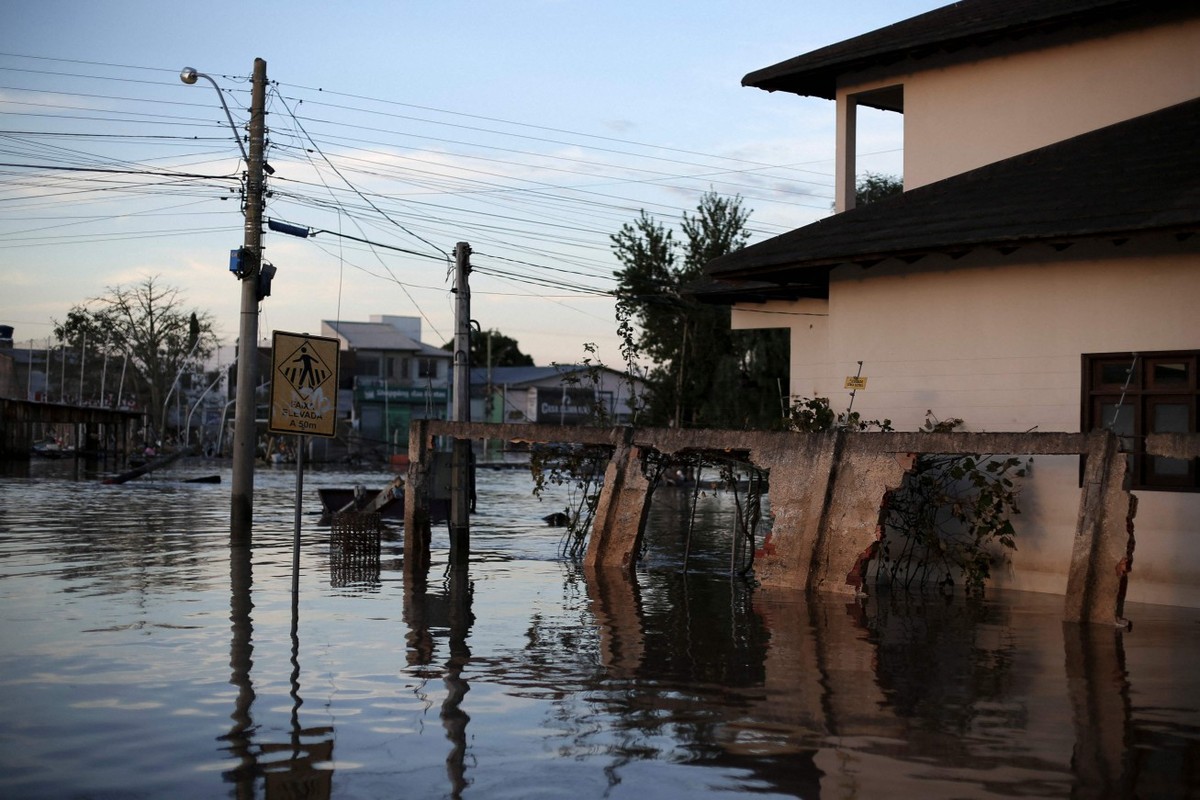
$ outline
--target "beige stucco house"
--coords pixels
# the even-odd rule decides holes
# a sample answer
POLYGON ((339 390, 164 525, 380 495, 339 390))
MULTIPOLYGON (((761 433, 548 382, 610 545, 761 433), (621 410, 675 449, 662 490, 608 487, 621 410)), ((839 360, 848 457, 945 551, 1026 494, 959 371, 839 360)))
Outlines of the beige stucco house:
MULTIPOLYGON (((1197 430, 1200 400, 1200 4, 1155 0, 966 0, 748 74, 744 85, 828 99, 837 103, 837 214, 711 262, 703 298, 732 304, 734 328, 790 327, 792 395, 829 397, 836 411, 849 401, 844 381, 861 363, 868 387, 856 394, 854 409, 868 418, 890 418, 899 430, 917 430, 930 410, 939 417, 962 417, 970 431, 1079 431, 1112 425, 1129 449, 1136 497, 1136 550, 1128 600, 1200 606, 1200 469, 1194 460, 1156 458, 1143 453, 1145 433, 1197 430), (903 114, 904 194, 854 209, 855 109, 863 105, 903 114)), ((1065 589, 1079 498, 1080 464, 1076 457, 1038 457, 1024 489, 1017 550, 993 581, 999 586, 1062 593, 1065 589)))

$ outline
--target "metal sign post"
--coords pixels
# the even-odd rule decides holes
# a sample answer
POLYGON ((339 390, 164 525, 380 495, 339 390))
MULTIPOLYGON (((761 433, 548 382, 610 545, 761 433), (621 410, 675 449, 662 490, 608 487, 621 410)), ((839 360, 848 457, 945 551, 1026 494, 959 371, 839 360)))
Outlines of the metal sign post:
POLYGON ((337 409, 338 339, 275 331, 273 335, 271 395, 268 431, 296 434, 296 490, 295 499, 292 591, 295 599, 299 595, 299 562, 304 453, 309 435, 331 437, 336 435, 337 409))
POLYGON ((847 376, 843 387, 851 390, 850 395, 850 402, 846 413, 848 417, 852 411, 854 401, 857 391, 866 389, 867 379, 862 374, 863 361, 858 361, 858 370, 855 376, 847 376))

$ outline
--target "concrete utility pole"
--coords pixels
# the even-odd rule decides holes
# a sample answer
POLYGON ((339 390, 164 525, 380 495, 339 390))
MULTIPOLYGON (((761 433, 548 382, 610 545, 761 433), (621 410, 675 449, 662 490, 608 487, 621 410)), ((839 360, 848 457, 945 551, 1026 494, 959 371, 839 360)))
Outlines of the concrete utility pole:
MULTIPOLYGON (((456 294, 453 375, 453 422, 470 422, 470 292, 468 283, 470 247, 467 242, 458 242, 455 251, 456 265, 454 290, 456 294)), ((468 440, 454 440, 452 459, 452 477, 450 519, 450 565, 466 565, 469 553, 469 498, 471 478, 470 452, 472 443, 468 440)))
POLYGON ((258 284, 261 265, 261 231, 264 189, 265 98, 267 82, 265 61, 259 57, 254 63, 252 87, 244 221, 243 268, 241 279, 241 296, 231 499, 231 531, 234 539, 243 538, 248 541, 253 518, 253 486, 256 455, 256 411, 258 316, 258 284))

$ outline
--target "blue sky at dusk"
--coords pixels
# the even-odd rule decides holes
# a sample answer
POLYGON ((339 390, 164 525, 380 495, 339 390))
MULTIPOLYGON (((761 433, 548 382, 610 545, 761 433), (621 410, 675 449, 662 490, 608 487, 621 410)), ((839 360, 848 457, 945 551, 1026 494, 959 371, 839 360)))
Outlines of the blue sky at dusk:
MULTIPOLYGON (((829 214, 833 182, 833 103, 739 86, 745 73, 943 5, 915 0, 824 2, 408 2, 284 3, 5 2, 0 33, 0 181, 0 323, 14 325, 17 346, 43 346, 55 320, 112 286, 155 275, 213 314, 226 344, 236 336, 239 293, 227 269, 229 250, 242 243, 242 220, 237 197, 240 155, 211 84, 182 85, 178 70, 189 65, 216 78, 240 127, 248 117, 250 72, 256 56, 267 61, 270 192, 265 216, 327 231, 305 240, 268 233, 264 256, 278 268, 273 295, 263 303, 260 330, 317 331, 321 319, 365 320, 371 313, 421 316, 424 341, 439 344, 452 336, 453 305, 445 257, 459 240, 472 244, 472 318, 515 338, 540 363, 573 361, 594 341, 604 362, 619 364, 610 291, 617 267, 608 238, 642 210, 673 226, 709 190, 742 197, 757 241, 829 214), (336 232, 415 252, 407 254, 332 235, 336 232)), ((900 118, 882 113, 863 122, 859 171, 899 173, 900 118)))

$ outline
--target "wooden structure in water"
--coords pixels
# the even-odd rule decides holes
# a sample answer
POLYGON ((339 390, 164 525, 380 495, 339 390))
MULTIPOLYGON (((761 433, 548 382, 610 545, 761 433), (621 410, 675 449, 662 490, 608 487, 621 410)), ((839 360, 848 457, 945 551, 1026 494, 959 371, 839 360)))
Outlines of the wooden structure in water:
POLYGON ((9 398, 0 398, 0 459, 15 460, 27 460, 31 457, 36 429, 40 426, 57 425, 71 425, 74 430, 74 457, 88 457, 101 452, 115 456, 119 462, 128 459, 132 432, 142 425, 145 412, 96 406, 84 406, 39 402, 9 398))
MULTIPOLYGON (((851 594, 861 591, 864 566, 881 534, 881 510, 889 493, 898 487, 919 454, 1086 455, 1064 610, 1066 621, 1121 625, 1126 584, 1132 561, 1135 500, 1125 487, 1126 459, 1113 432, 1073 433, 851 433, 844 431, 817 433, 748 431, 567 427, 418 420, 412 423, 405 511, 405 569, 427 569, 430 555, 429 473, 434 437, 603 446, 611 451, 584 561, 585 568, 633 570, 653 492, 643 466, 649 454, 737 453, 747 464, 769 473, 771 503, 775 516, 772 534, 756 567, 756 576, 763 586, 851 594)), ((1195 456, 1200 437, 1184 436, 1149 440, 1148 452, 1179 457, 1195 456)))

